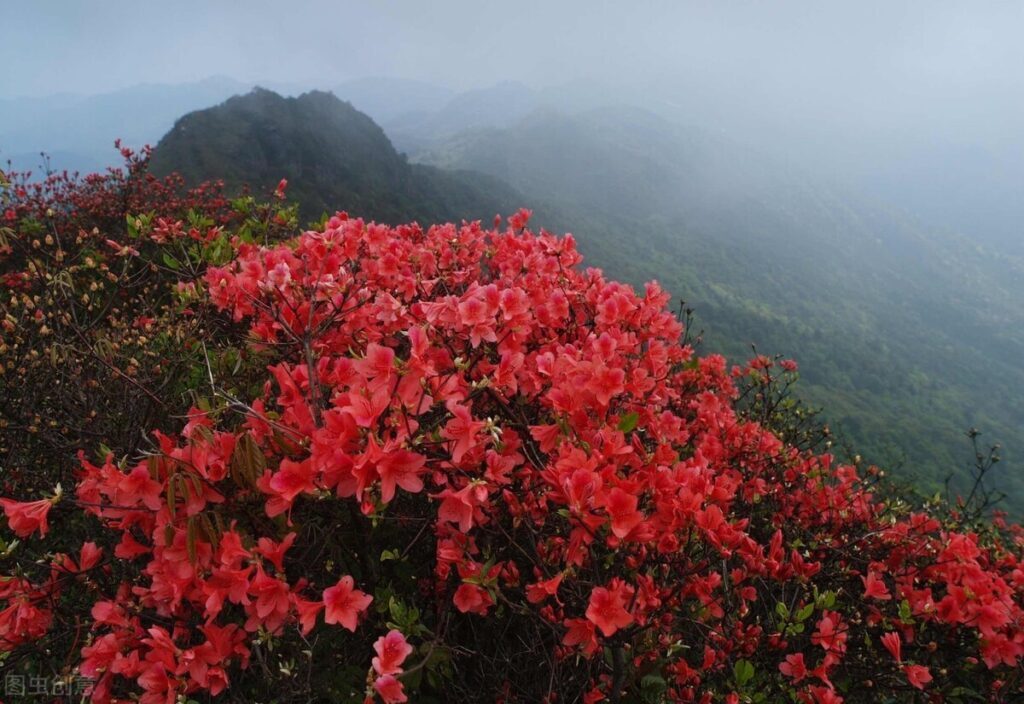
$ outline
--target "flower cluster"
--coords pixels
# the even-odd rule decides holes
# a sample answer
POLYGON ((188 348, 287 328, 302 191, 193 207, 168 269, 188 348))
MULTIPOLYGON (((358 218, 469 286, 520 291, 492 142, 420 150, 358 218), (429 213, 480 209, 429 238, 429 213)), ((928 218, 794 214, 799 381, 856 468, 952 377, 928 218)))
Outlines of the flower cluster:
MULTIPOLYGON (((335 694, 398 704, 413 690, 465 701, 762 701, 786 697, 805 702, 877 701, 930 695, 1009 700, 1022 689, 1024 574, 1020 531, 974 530, 878 497, 856 468, 797 448, 737 410, 738 385, 776 365, 768 358, 731 370, 721 356, 695 356, 663 290, 652 282, 640 292, 583 267, 573 239, 526 231, 527 212, 489 230, 474 224, 388 227, 340 215, 290 241, 265 245, 235 241, 232 261, 207 269, 203 286, 210 302, 249 332, 249 352, 267 366, 262 393, 242 398, 229 375, 208 374, 210 398, 194 406, 179 434, 155 432, 153 449, 137 461, 83 461, 73 500, 104 529, 119 570, 111 584, 91 583, 92 603, 78 618, 90 623, 77 671, 94 679, 93 701, 171 702, 181 695, 219 694, 239 683, 238 671, 294 673, 299 653, 328 678, 335 694)), ((11 579, 0 592, 4 648, 39 637, 55 619, 67 575, 87 569, 64 556, 47 582, 11 579)), ((22 535, 46 528, 46 507, 5 502, 12 529, 22 535)))

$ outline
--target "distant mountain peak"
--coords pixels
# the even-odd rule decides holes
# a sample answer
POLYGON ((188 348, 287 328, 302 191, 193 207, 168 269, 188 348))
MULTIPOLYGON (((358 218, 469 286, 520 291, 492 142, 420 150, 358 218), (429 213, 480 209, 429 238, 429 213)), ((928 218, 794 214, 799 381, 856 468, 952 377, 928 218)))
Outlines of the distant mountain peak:
POLYGON ((184 115, 156 146, 152 159, 152 170, 159 175, 176 171, 192 182, 221 178, 231 189, 249 185, 256 191, 269 192, 283 177, 289 181, 289 194, 311 218, 340 208, 373 219, 396 222, 422 218, 440 220, 489 217, 518 206, 506 185, 478 174, 471 178, 420 165, 411 165, 396 151, 385 133, 371 118, 331 92, 319 90, 308 91, 296 97, 286 97, 260 86, 245 94, 234 96, 221 104, 184 115))

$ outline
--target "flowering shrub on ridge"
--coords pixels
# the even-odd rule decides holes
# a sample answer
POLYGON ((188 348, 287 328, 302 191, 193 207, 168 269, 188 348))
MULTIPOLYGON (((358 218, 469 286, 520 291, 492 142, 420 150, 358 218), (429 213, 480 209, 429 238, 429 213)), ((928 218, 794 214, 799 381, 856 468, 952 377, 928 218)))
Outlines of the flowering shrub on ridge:
POLYGON ((275 245, 233 240, 233 260, 205 271, 202 296, 247 330, 254 358, 269 361, 261 394, 240 398, 227 371, 207 374, 208 397, 194 407, 180 433, 154 432, 154 449, 142 458, 85 457, 74 491, 29 503, 3 502, 12 530, 25 539, 57 530, 49 507, 74 502, 99 526, 77 553, 53 555, 45 575, 13 574, 0 584, 0 648, 22 652, 59 623, 75 622, 85 631, 70 658, 77 673, 93 679, 92 700, 158 702, 208 695, 252 701, 280 680, 275 698, 319 696, 334 701, 708 702, 1009 701, 1020 696, 1024 653, 1022 539, 1017 527, 978 529, 877 496, 855 467, 794 447, 736 409, 739 384, 774 374, 775 361, 763 357, 731 370, 720 356, 695 357, 664 291, 649 283, 641 293, 582 266, 572 238, 529 232, 523 210, 490 230, 472 224, 388 227, 337 214, 319 229, 275 245))

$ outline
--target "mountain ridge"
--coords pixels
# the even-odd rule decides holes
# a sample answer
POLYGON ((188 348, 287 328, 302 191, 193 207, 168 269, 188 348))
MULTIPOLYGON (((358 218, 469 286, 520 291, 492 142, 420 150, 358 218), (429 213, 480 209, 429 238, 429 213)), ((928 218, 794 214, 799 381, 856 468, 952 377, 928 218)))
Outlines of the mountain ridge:
POLYGON ((489 176, 443 171, 427 165, 411 164, 396 151, 385 133, 371 118, 327 91, 311 91, 290 99, 258 87, 246 95, 233 97, 219 105, 184 115, 154 148, 151 166, 157 175, 177 171, 191 181, 220 177, 233 190, 246 184, 269 193, 283 177, 288 180, 290 195, 299 203, 305 217, 314 218, 346 208, 365 217, 388 221, 488 218, 513 206, 518 195, 489 176))

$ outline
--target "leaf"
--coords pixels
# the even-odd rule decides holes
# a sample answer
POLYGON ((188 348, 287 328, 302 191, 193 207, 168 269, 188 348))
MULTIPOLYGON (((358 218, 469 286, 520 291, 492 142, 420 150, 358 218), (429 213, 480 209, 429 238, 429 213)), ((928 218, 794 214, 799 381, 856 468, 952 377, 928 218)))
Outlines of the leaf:
POLYGON ((164 265, 173 270, 176 271, 180 270, 181 266, 179 262, 169 253, 165 251, 162 256, 162 261, 164 265))
POLYGON ((755 671, 754 665, 750 661, 744 660, 738 660, 734 665, 734 673, 735 679, 739 687, 743 687, 754 677, 755 671))
POLYGON ((262 451, 250 433, 246 432, 238 438, 230 460, 230 471, 232 479, 240 488, 254 488, 257 480, 263 473, 266 467, 266 459, 262 451))
POLYGON ((168 508, 171 520, 174 520, 176 512, 176 491, 178 475, 172 475, 168 482, 167 497, 168 508))
POLYGON ((802 622, 806 620, 813 614, 814 608, 814 604, 815 603, 811 602, 799 610, 796 615, 796 619, 798 622, 802 622))
POLYGON ((639 414, 636 412, 630 412, 622 417, 618 425, 618 429, 624 433, 628 433, 634 430, 637 426, 639 419, 639 414))
POLYGON ((641 680, 641 696, 644 702, 648 702, 654 704, 663 701, 663 696, 667 689, 667 682, 660 676, 656 674, 647 674, 641 680))
POLYGON ((912 623, 912 613, 909 601, 905 599, 901 601, 899 608, 899 618, 905 623, 912 623))

